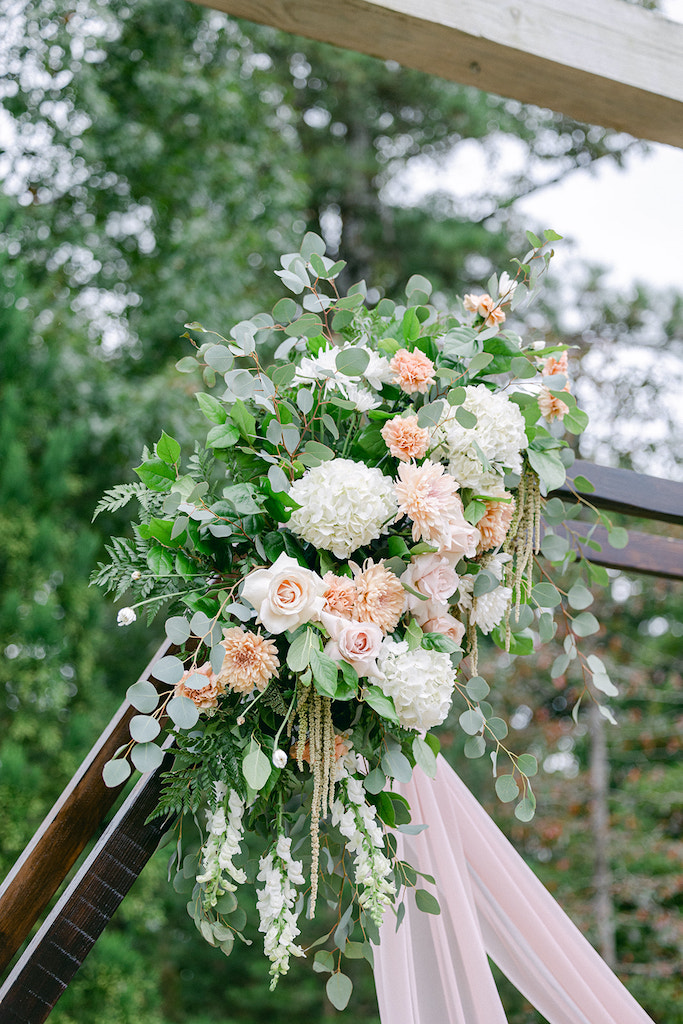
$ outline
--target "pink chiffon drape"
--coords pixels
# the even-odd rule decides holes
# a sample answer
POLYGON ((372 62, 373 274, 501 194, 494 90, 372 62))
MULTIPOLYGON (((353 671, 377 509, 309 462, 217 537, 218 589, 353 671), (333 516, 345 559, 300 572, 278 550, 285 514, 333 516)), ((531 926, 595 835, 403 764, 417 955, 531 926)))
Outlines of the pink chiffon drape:
MULTIPOLYGON (((651 1018, 644 1012, 531 871, 449 765, 440 756, 436 780, 429 780, 418 768, 411 782, 398 788, 410 803, 413 822, 429 825, 418 837, 399 834, 399 855, 419 871, 434 876, 441 915, 429 915, 416 908, 412 892, 408 895, 405 919, 397 932, 394 915, 388 914, 381 931, 381 944, 375 951, 375 977, 382 1024, 505 1024, 505 1016, 487 958, 487 954, 551 1024, 652 1024, 651 1018)), ((418 885, 434 891, 433 887, 418 878, 418 885)))

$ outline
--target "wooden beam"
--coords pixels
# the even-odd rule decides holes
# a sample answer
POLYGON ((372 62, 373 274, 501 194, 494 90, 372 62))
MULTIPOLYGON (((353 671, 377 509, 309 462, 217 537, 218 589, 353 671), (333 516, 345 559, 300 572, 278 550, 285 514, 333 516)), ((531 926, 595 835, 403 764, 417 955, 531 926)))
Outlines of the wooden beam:
MULTIPOLYGON (((3 972, 75 862, 120 794, 124 784, 116 788, 105 787, 101 770, 117 749, 130 740, 129 723, 136 711, 127 701, 122 704, 36 832, 33 838, 0 886, 0 975, 3 972)), ((154 663, 167 652, 170 646, 167 640, 160 648, 139 679, 151 679, 150 674, 154 663)))
POLYGON ((148 861, 171 822, 157 817, 147 824, 146 817, 156 809, 161 789, 161 775, 171 767, 174 755, 168 754, 158 770, 142 777, 22 956, 0 991, 0 1021, 4 1024, 40 1024, 45 1020, 148 861))
POLYGON ((570 483, 580 474, 594 484, 595 492, 583 492, 587 501, 601 509, 652 520, 683 524, 683 483, 638 473, 628 470, 600 466, 580 460, 576 460, 567 472, 568 485, 555 492, 564 498, 575 497, 570 483))
POLYGON ((525 102, 557 110, 578 120, 608 127, 639 137, 683 147, 683 25, 621 0, 466 0, 270 0, 195 0, 200 3, 243 18, 384 59, 393 59, 408 67, 525 102))
MULTIPOLYGON (((607 530, 603 527, 596 527, 591 534, 591 539, 601 545, 601 551, 596 551, 586 544, 574 542, 573 546, 591 562, 611 568, 651 575, 662 578, 683 580, 683 539, 628 530, 629 540, 628 545, 622 549, 612 548, 609 543, 607 530)), ((580 528, 582 524, 575 521, 571 528, 585 534, 580 528)))

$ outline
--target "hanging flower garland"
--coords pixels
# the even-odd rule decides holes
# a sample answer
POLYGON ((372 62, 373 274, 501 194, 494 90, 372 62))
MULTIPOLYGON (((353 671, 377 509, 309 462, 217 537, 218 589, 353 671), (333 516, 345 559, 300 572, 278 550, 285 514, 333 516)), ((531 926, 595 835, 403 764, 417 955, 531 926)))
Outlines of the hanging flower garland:
POLYGON ((180 373, 201 373, 206 388, 195 396, 211 428, 187 460, 176 440, 164 433, 136 470, 140 481, 109 490, 96 511, 113 510, 136 498, 141 512, 132 538, 115 538, 93 582, 139 599, 117 615, 121 626, 170 605, 164 629, 175 649, 152 669, 159 686, 138 682, 127 691, 134 708, 130 745, 104 767, 107 785, 117 786, 136 768, 146 772, 161 765, 160 730, 173 733, 176 757, 156 813, 177 815, 184 823, 176 854, 176 888, 189 893, 188 909, 205 939, 228 954, 246 925, 241 893, 253 886, 273 987, 304 948, 298 942, 302 914, 314 918, 319 896, 339 907, 327 946, 315 954, 316 970, 329 973, 327 994, 338 1009, 347 1004, 352 984, 342 969, 343 954, 369 958, 385 913, 399 913, 408 888, 416 889, 417 906, 434 914, 439 905, 409 865, 397 860, 391 829, 420 832, 392 782, 407 782, 416 767, 434 778, 439 741, 429 730, 443 723, 456 703, 469 758, 492 752, 496 791, 524 822, 533 817, 535 758, 506 748, 507 726, 488 703, 489 687, 477 670, 478 636, 484 633, 512 654, 526 654, 555 635, 554 609, 561 608, 568 628, 567 661, 579 658, 593 690, 615 692, 597 656, 581 656, 575 639, 595 631, 588 587, 576 582, 566 599, 537 561, 539 550, 558 567, 577 559, 562 524, 568 509, 548 493, 562 485, 573 456, 556 424, 577 435, 588 423, 569 390, 565 346, 538 349, 504 327, 507 315, 525 303, 551 256, 547 244, 560 237, 548 231, 517 264, 516 278, 492 276, 485 294, 469 295, 448 314, 430 304, 431 286, 423 276, 410 278, 404 307, 386 299, 369 309, 363 282, 341 297, 335 283, 345 264, 327 259, 323 240, 308 233, 298 253, 284 255, 278 275, 294 296, 232 329, 227 339, 192 323, 194 353, 176 364, 180 373), (249 862, 247 833, 261 836, 259 859, 249 862), (200 835, 196 854, 186 839, 191 821, 200 835))

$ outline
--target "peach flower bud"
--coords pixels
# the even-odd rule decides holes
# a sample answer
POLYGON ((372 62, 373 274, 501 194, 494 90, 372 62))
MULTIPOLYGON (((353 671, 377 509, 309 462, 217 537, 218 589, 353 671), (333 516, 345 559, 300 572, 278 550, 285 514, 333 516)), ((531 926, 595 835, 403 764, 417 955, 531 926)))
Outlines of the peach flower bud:
MULTIPOLYGON (((542 387, 537 398, 539 408, 541 413, 549 422, 556 419, 562 420, 569 409, 568 405, 550 392, 547 388, 542 387)), ((561 390, 569 392, 569 385, 561 390)))
POLYGON ((470 294, 464 296, 463 303, 466 310, 477 313, 483 319, 487 326, 491 327, 503 322, 505 319, 505 314, 500 307, 490 295, 486 293, 480 295, 470 294))
POLYGON ((548 357, 543 364, 543 374, 546 376, 561 374, 566 374, 568 369, 568 356, 566 350, 560 355, 559 359, 556 359, 552 356, 548 357))
POLYGON ((391 455, 403 461, 408 461, 412 459, 421 459, 426 454, 429 443, 429 431, 418 426, 417 416, 412 415, 404 418, 398 416, 386 422, 381 431, 382 436, 389 449, 391 455))
POLYGON ((418 393, 425 393, 431 385, 435 383, 435 378, 433 377, 434 365, 431 360, 418 349, 411 351, 404 349, 399 349, 391 360, 389 365, 393 375, 392 381, 400 386, 402 390, 408 394, 418 393))

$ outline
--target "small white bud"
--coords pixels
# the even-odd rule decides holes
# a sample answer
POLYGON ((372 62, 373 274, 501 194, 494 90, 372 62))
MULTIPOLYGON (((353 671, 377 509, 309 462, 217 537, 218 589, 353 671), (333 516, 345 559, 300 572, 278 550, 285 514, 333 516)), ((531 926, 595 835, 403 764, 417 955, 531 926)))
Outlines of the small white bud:
POLYGON ((141 572, 136 570, 137 571, 132 572, 131 577, 131 578, 134 581, 140 580, 142 575, 141 572))
POLYGON ((245 717, 241 715, 237 717, 236 722, 238 726, 242 726, 245 722, 245 717))
POLYGON ((287 763, 288 759, 287 753, 283 750, 278 748, 274 752, 272 757, 272 761, 275 767, 280 769, 285 767, 287 763))
POLYGON ((125 607, 120 609, 117 616, 117 624, 120 626, 126 626, 132 624, 137 618, 136 614, 133 608, 125 607))
POLYGON ((512 279, 507 272, 503 271, 500 277, 498 293, 501 298, 507 298, 511 299, 517 287, 517 282, 512 279))

